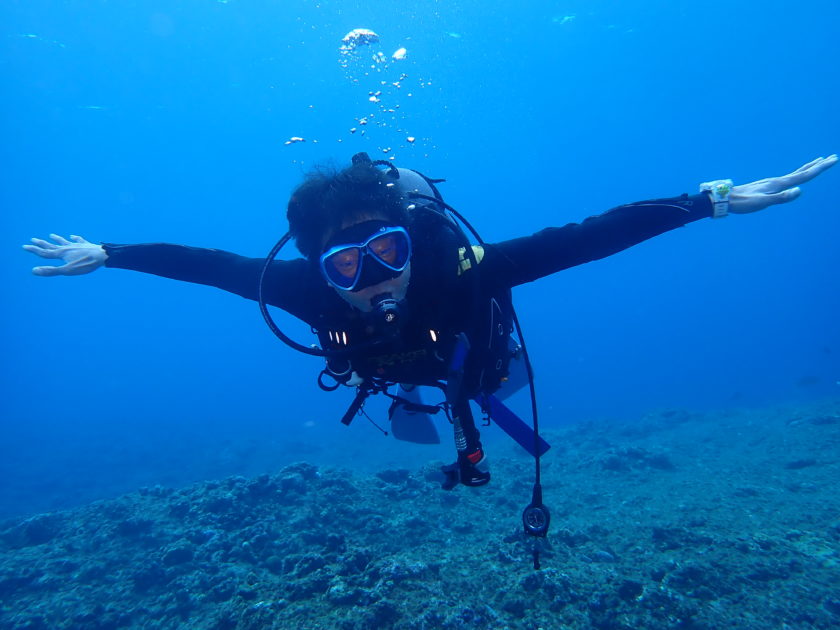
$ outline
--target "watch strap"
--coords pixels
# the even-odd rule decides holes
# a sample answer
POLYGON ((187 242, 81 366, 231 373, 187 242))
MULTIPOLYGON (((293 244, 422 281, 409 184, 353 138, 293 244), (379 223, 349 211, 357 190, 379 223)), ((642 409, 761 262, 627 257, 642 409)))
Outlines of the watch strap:
POLYGON ((723 218, 729 214, 730 195, 734 184, 730 178, 701 183, 699 188, 701 192, 708 192, 713 204, 713 218, 723 218))

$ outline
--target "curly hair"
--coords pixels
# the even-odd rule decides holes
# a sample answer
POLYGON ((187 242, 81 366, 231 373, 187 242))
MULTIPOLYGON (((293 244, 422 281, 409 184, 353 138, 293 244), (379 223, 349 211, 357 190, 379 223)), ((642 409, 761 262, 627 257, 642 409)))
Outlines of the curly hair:
POLYGON ((334 167, 320 167, 309 173, 291 195, 287 209, 287 217, 291 233, 300 252, 309 260, 317 260, 326 239, 330 234, 341 229, 345 223, 372 218, 381 218, 397 225, 406 226, 408 217, 399 194, 385 179, 381 170, 369 163, 358 163, 339 171, 334 167))

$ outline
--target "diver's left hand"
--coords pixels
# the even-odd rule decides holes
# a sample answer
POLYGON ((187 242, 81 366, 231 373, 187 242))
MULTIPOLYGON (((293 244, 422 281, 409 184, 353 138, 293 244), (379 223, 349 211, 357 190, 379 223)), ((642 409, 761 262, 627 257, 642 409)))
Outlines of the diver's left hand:
POLYGON ((838 157, 835 153, 826 158, 818 158, 783 176, 764 179, 743 185, 733 186, 731 190, 729 212, 736 214, 745 214, 762 210, 772 205, 790 202, 799 197, 801 193, 799 185, 809 181, 838 162, 838 157))

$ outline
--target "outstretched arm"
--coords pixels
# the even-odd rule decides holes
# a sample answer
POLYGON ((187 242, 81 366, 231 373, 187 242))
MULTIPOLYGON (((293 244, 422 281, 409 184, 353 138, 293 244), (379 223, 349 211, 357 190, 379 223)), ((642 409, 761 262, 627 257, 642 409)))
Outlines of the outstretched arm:
MULTIPOLYGON (((259 281, 265 259, 246 257, 220 250, 161 243, 129 245, 93 244, 78 236, 71 236, 69 241, 58 235, 52 234, 53 243, 40 239, 32 239, 32 245, 23 245, 24 249, 43 258, 64 261, 62 265, 34 267, 33 273, 42 276, 79 275, 91 272, 103 266, 133 270, 187 282, 213 286, 253 300, 258 299, 259 281)), ((311 265, 302 259, 287 261, 274 261, 269 269, 265 284, 267 303, 277 306, 306 321, 310 321, 314 307, 313 290, 321 285, 311 265)))
MULTIPOLYGON (((548 228, 531 236, 514 239, 486 246, 481 266, 483 277, 493 278, 492 283, 511 287, 538 279, 564 269, 609 256, 657 235, 713 215, 713 205, 709 193, 703 192, 697 195, 639 202, 618 207, 596 216, 558 228, 548 228)), ((727 188, 728 213, 745 214, 758 211, 773 205, 792 201, 800 195, 799 185, 809 181, 835 164, 838 159, 835 154, 825 158, 819 158, 784 176, 764 179, 747 184, 727 188)))

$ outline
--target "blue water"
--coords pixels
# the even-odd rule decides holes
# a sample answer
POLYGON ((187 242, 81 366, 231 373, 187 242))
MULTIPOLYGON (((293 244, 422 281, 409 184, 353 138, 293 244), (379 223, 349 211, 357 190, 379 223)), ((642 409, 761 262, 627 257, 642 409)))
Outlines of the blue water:
MULTIPOLYGON (((63 505, 134 487, 271 467, 266 444, 307 457, 307 445, 328 444, 317 456, 325 463, 362 444, 372 461, 399 448, 361 421, 347 429, 337 424, 350 393, 327 395, 314 386, 319 360, 297 355, 275 340, 252 303, 219 291, 111 268, 74 278, 39 278, 28 272, 39 260, 19 248, 32 237, 77 233, 96 243, 175 242, 263 257, 285 230, 285 202, 305 171, 321 161, 345 164, 356 151, 396 156, 396 162, 448 180, 441 190, 492 242, 581 219, 625 202, 695 191, 698 182, 727 176, 740 183, 784 173, 839 148, 837 60, 840 56, 840 11, 836 3, 622 1, 530 2, 525 12, 503 1, 377 3, 322 0, 139 2, 12 0, 0 4, 0 64, 3 116, 0 125, 0 275, 4 289, 0 394, 0 469, 6 485, 4 515, 63 505), (341 37, 356 27, 373 28, 382 39, 365 54, 407 47, 408 57, 353 83, 339 64, 341 37), (368 95, 405 72, 409 77, 382 102, 399 106, 397 124, 350 134, 358 118, 375 111, 368 95)), ((583 419, 632 418, 665 406, 703 409, 807 402, 840 393, 839 212, 840 170, 807 185, 800 201, 754 215, 702 221, 610 257, 515 290, 515 298, 533 353, 544 424, 549 427, 583 419)), ((422 458, 451 456, 448 442, 422 458)), ((304 342, 308 331, 280 318, 304 342)))

